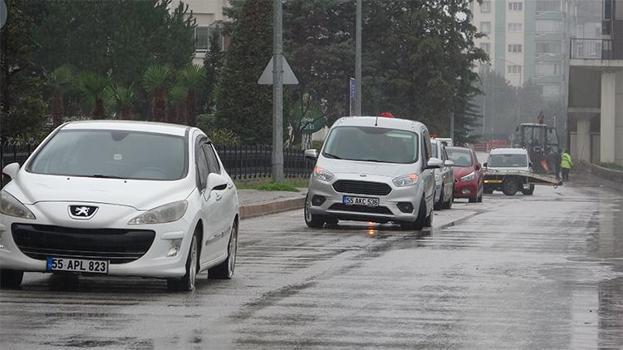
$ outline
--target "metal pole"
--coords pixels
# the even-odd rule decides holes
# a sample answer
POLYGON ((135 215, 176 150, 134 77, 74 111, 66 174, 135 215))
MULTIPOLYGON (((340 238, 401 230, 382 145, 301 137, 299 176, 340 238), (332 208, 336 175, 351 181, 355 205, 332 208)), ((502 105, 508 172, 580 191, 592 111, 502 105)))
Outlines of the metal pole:
POLYGON ((282 39, 282 0, 274 0, 273 7, 273 139, 272 162, 272 177, 274 182, 284 182, 283 139, 283 64, 282 60, 283 54, 282 39))
POLYGON ((356 87, 355 110, 355 115, 360 116, 362 115, 362 0, 357 0, 356 7, 356 54, 355 71, 356 87))
POLYGON ((455 125, 454 127, 455 121, 455 113, 452 111, 450 115, 450 137, 453 141, 454 144, 454 133, 455 125))

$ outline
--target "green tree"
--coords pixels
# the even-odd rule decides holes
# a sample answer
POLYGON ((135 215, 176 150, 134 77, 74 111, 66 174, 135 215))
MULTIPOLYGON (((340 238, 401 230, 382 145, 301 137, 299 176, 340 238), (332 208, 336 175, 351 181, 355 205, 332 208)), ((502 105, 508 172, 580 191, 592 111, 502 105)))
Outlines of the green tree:
POLYGON ((107 93, 113 101, 113 107, 119 119, 123 120, 127 120, 132 119, 132 112, 134 104, 136 100, 136 94, 135 89, 133 84, 127 87, 117 84, 112 84, 106 89, 108 89, 107 93))
POLYGON ((185 86, 179 85, 175 85, 169 92, 168 98, 169 100, 169 114, 167 120, 168 122, 181 124, 185 123, 187 119, 186 108, 186 99, 188 95, 188 90, 185 86))
POLYGON ((201 90, 205 82, 205 69, 201 66, 190 64, 185 67, 179 72, 178 81, 187 91, 186 98, 186 120, 184 121, 187 125, 196 126, 197 116, 197 95, 201 90))
POLYGON ((110 82, 108 78, 91 71, 84 71, 78 77, 78 86, 83 95, 92 107, 90 114, 92 117, 99 118, 103 118, 107 115, 104 106, 104 93, 110 82))
POLYGON ((224 61, 224 54, 222 50, 221 43, 222 38, 220 30, 213 30, 210 35, 210 45, 203 62, 203 67, 205 71, 205 82, 203 90, 202 99, 203 111, 207 113, 212 113, 215 108, 215 90, 220 79, 222 68, 224 61))
POLYGON ((218 126, 232 131, 240 137, 242 143, 268 143, 272 136, 271 108, 271 91, 270 86, 257 85, 257 80, 271 57, 272 37, 272 13, 271 2, 262 0, 247 0, 242 5, 239 17, 235 19, 236 25, 233 31, 231 46, 227 52, 216 98, 217 110, 217 122, 218 126))
POLYGON ((2 137, 12 136, 39 137, 45 123, 47 106, 43 93, 45 86, 45 80, 42 69, 33 61, 33 49, 36 45, 33 39, 33 29, 40 20, 45 11, 46 4, 42 2, 33 3, 21 1, 8 1, 8 18, 6 24, 0 32, 0 45, 2 45, 0 52, 4 55, 0 74, 0 88, 2 107, 0 114, 0 121, 2 128, 2 137))
POLYGON ((166 105, 167 89, 169 86, 172 75, 172 72, 168 65, 153 65, 148 67, 143 76, 143 86, 151 98, 151 116, 153 121, 165 121, 166 113, 166 105))
POLYGON ((62 119, 65 114, 64 104, 65 105, 64 97, 68 90, 71 89, 74 82, 74 76, 70 66, 64 65, 54 70, 53 72, 48 75, 47 83, 48 87, 52 90, 52 94, 50 103, 52 120, 52 126, 57 127, 62 123, 62 119))

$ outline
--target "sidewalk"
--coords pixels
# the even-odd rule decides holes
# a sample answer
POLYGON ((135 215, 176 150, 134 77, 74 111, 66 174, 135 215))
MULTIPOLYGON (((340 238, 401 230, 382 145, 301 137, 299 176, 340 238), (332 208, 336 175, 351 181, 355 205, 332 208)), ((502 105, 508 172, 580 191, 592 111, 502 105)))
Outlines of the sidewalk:
POLYGON ((277 213, 285 211, 300 209, 304 207, 304 202, 307 191, 307 188, 300 188, 298 192, 276 191, 264 191, 244 189, 238 191, 240 206, 240 213, 241 219, 245 219, 260 216, 277 213))

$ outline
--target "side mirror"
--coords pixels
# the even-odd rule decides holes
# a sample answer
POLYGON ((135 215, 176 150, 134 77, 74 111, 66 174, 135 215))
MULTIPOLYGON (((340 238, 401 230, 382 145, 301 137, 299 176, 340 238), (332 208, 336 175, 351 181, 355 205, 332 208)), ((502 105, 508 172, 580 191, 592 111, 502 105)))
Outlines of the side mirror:
POLYGON ((488 163, 486 162, 482 164, 484 165, 483 166, 486 168, 488 167, 488 163))
POLYGON ((316 149, 306 149, 304 153, 305 158, 311 159, 315 159, 314 160, 318 158, 318 150, 316 149))
POLYGON ((17 163, 13 163, 6 165, 2 171, 2 173, 8 176, 12 179, 16 179, 15 178, 17 175, 20 168, 20 165, 17 163))
POLYGON ((426 166, 425 169, 438 169, 442 167, 443 165, 443 161, 437 158, 430 158, 428 161, 426 166))
POLYGON ((481 170, 481 165, 480 164, 476 164, 475 169, 477 171, 481 170))
POLYGON ((221 175, 213 173, 209 173, 207 180, 207 184, 206 188, 209 192, 215 190, 225 190, 227 187, 227 182, 226 178, 221 175))
POLYGON ((444 163, 445 166, 451 167, 455 165, 455 163, 451 160, 446 160, 444 163))

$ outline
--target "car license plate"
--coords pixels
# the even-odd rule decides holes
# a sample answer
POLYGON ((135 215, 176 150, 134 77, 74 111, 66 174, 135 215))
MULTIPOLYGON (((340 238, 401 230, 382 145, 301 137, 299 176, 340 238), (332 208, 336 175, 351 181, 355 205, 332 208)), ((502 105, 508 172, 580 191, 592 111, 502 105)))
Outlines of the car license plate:
POLYGON ((343 204, 348 205, 359 205, 371 207, 375 207, 379 206, 379 198, 369 197, 359 197, 347 196, 343 196, 343 204))
POLYGON ((104 274, 108 274, 109 261, 103 260, 73 259, 75 258, 64 258, 48 257, 46 269, 49 272, 63 271, 68 272, 78 272, 85 273, 104 274))

